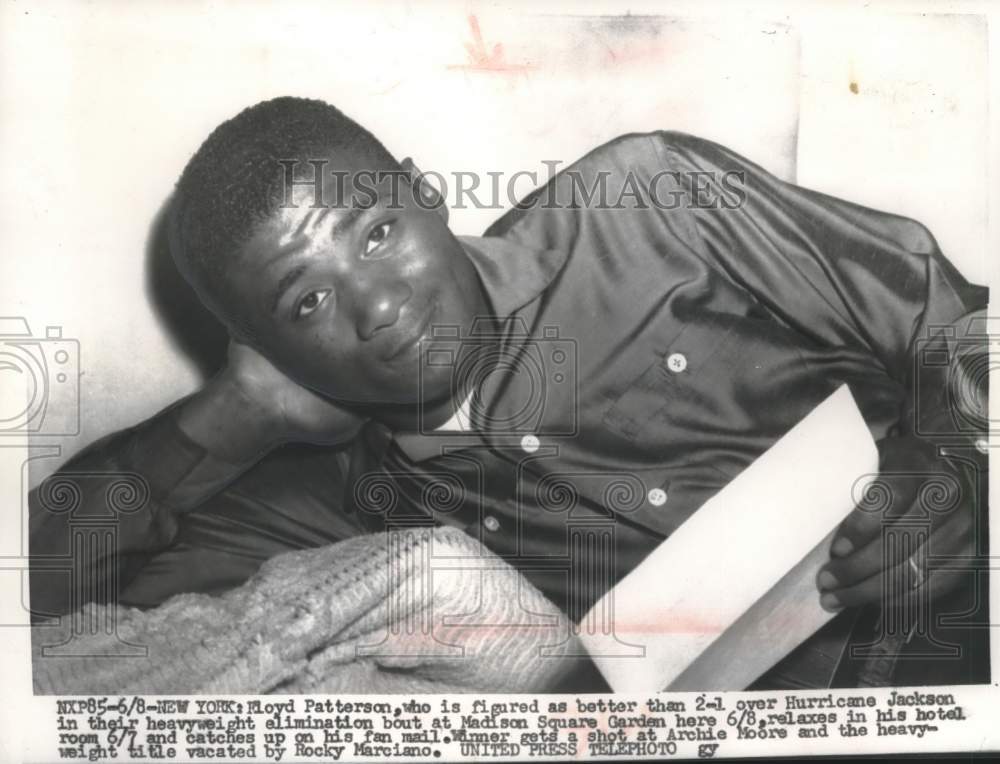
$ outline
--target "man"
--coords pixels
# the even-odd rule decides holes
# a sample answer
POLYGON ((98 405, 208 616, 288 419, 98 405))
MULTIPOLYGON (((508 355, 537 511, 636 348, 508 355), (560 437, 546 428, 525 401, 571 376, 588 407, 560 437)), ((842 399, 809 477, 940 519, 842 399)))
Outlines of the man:
MULTIPOLYGON (((179 269, 232 335, 228 367, 200 391, 136 428, 110 436, 72 461, 62 472, 135 473, 149 483, 149 502, 119 520, 117 558, 94 561, 86 574, 119 580, 121 602, 151 607, 178 591, 216 591, 237 584, 277 551, 325 544, 369 529, 434 522, 460 527, 509 561, 574 618, 834 389, 847 383, 878 443, 892 504, 884 515, 858 511, 845 521, 817 580, 817 597, 830 610, 880 603, 886 583, 902 583, 940 600, 955 592, 961 575, 941 570, 931 576, 908 554, 882 553, 881 523, 921 515, 920 484, 906 475, 945 476, 951 511, 933 514, 930 554, 957 558, 975 553, 977 504, 971 472, 920 436, 919 417, 954 431, 945 374, 917 364, 919 349, 933 327, 953 323, 985 304, 985 290, 967 284, 920 224, 789 185, 718 145, 672 132, 624 136, 586 155, 494 224, 483 237, 456 237, 448 230, 445 210, 409 159, 398 163, 372 135, 326 103, 281 97, 250 108, 218 127, 190 161, 177 186, 170 245, 179 269), (607 553, 586 559, 572 553, 574 528, 607 527, 615 528, 607 553)), ((67 515, 46 511, 41 494, 32 507, 32 554, 65 553, 67 515)), ((65 588, 40 572, 32 577, 32 606, 41 613, 70 608, 65 588)), ((101 486, 92 481, 81 506, 99 505, 101 486)), ((768 528, 756 542, 766 554, 768 528)))

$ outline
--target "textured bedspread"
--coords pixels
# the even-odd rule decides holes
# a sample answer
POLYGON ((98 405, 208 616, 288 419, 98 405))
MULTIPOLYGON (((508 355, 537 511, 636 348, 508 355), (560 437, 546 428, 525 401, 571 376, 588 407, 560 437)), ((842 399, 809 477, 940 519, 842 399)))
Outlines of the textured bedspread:
POLYGON ((438 528, 363 536, 322 548, 285 554, 268 561, 248 583, 221 596, 183 594, 150 611, 89 605, 53 626, 35 626, 32 633, 35 692, 50 694, 181 693, 356 693, 469 691, 528 692, 546 690, 572 667, 566 656, 581 652, 564 616, 521 575, 473 539, 455 530, 438 528), (92 625, 115 625, 110 634, 92 625))

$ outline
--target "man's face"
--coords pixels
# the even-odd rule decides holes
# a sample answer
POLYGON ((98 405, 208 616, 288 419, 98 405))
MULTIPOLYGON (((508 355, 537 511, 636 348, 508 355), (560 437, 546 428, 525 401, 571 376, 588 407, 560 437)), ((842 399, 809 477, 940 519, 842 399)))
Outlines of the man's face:
POLYGON ((353 192, 355 207, 351 199, 355 173, 373 170, 371 163, 339 153, 330 155, 326 168, 347 172, 344 196, 327 174, 322 208, 314 207, 314 188, 296 186, 292 201, 298 206, 282 208, 257 230, 232 272, 231 282, 243 315, 249 315, 256 347, 292 379, 333 398, 360 403, 410 404, 444 397, 451 391, 452 369, 422 364, 433 325, 459 326, 466 335, 474 317, 488 313, 485 294, 472 263, 438 212, 420 206, 409 183, 387 178, 381 183, 366 178, 364 186, 378 186, 379 200, 372 206, 366 192, 353 192))

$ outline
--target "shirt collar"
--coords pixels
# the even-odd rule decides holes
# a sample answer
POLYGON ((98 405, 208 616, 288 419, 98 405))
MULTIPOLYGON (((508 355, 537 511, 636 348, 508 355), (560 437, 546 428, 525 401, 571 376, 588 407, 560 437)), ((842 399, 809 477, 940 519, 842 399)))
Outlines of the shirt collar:
MULTIPOLYGON (((537 298, 552 282, 565 264, 567 257, 566 250, 544 249, 524 245, 506 238, 493 237, 457 236, 458 239, 477 271, 495 316, 507 318, 537 298)), ((392 437, 411 460, 421 461, 441 454, 442 444, 465 446, 484 443, 483 436, 472 429, 449 429, 426 433, 396 431, 392 437)))
POLYGON ((506 318, 535 299, 546 289, 565 264, 568 252, 560 249, 543 249, 524 245, 506 238, 493 237, 457 236, 459 241, 476 269, 489 299, 495 316, 506 318))
POLYGON ((470 390, 469 394, 461 404, 456 408, 455 412, 450 419, 435 429, 436 432, 472 432, 474 428, 471 419, 471 406, 472 400, 476 393, 476 390, 470 390))

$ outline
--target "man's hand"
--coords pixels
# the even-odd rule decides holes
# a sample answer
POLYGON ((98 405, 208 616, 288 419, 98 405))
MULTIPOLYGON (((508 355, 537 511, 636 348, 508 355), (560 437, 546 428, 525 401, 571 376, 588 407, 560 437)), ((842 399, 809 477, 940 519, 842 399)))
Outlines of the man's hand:
POLYGON ((346 442, 355 436, 363 424, 364 419, 320 395, 292 381, 256 350, 235 340, 230 342, 228 357, 228 367, 224 373, 236 393, 244 397, 250 409, 249 414, 263 417, 275 443, 288 442, 302 442, 326 445, 337 445, 346 442))
POLYGON ((921 551, 936 555, 971 555, 974 551, 974 490, 960 468, 937 456, 935 445, 914 437, 886 438, 879 443, 881 475, 867 493, 872 506, 858 506, 842 524, 831 546, 831 560, 818 574, 817 583, 822 593, 821 604, 828 610, 880 602, 885 591, 889 606, 902 604, 904 596, 927 592, 933 599, 956 588, 964 572, 938 571, 928 578, 926 569, 916 556, 919 527, 929 528, 928 549, 921 551), (909 543, 883 544, 883 527, 893 531, 894 539, 908 539, 909 543))

